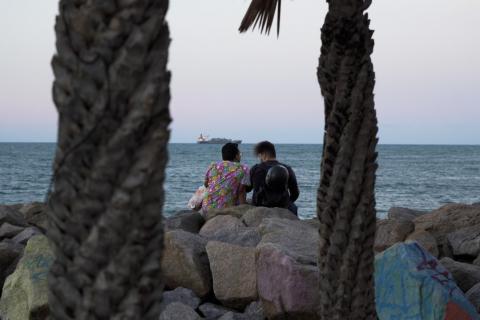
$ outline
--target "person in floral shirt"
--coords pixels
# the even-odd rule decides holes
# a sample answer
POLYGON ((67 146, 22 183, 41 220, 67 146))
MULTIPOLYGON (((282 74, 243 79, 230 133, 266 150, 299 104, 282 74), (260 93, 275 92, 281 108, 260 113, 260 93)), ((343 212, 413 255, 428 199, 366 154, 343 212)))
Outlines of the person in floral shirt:
POLYGON ((247 166, 240 163, 241 155, 237 144, 233 143, 227 143, 222 148, 222 157, 223 161, 213 163, 209 166, 205 175, 205 186, 207 190, 202 205, 202 211, 205 212, 211 209, 228 207, 246 203, 246 187, 250 186, 250 174, 247 166))

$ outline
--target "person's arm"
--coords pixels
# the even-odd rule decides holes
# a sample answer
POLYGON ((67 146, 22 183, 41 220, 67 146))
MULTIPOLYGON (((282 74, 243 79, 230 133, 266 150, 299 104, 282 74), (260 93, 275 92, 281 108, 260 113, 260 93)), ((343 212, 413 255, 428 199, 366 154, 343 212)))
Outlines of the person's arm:
POLYGON ((245 186, 245 192, 248 193, 252 191, 253 189, 253 175, 257 167, 257 165, 255 165, 247 172, 249 179, 248 178, 249 184, 245 186))
POLYGON ((290 196, 290 200, 292 203, 296 201, 298 199, 300 191, 299 190, 297 180, 294 172, 290 167, 289 170, 289 178, 288 185, 290 196))
POLYGON ((246 189, 244 185, 240 185, 238 193, 238 203, 241 204, 245 204, 247 203, 246 198, 246 189))
POLYGON ((253 188, 252 203, 252 204, 256 206, 261 205, 262 202, 260 189, 264 187, 265 183, 265 180, 267 172, 266 170, 260 167, 257 167, 256 170, 252 170, 251 183, 253 188))
POLYGON ((211 164, 208 168, 206 174, 205 172, 204 185, 207 189, 209 185, 209 178, 210 172, 212 168, 212 166, 211 164))

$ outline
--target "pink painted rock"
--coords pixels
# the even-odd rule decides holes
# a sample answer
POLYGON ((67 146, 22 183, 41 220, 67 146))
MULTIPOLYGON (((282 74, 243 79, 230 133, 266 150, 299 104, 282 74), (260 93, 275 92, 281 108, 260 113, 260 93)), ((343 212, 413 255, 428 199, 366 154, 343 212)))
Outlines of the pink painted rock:
POLYGON ((270 319, 280 318, 297 319, 315 319, 318 305, 318 270, 316 265, 318 244, 318 231, 308 224, 301 221, 274 218, 264 219, 259 228, 263 237, 256 249, 256 264, 258 293, 263 305, 266 317, 270 319))

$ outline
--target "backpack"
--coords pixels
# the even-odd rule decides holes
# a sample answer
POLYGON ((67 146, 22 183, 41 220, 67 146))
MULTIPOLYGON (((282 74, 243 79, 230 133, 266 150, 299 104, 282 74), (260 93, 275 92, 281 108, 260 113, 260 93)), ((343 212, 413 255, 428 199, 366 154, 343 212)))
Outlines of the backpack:
POLYGON ((273 165, 268 171, 265 180, 265 185, 260 189, 259 193, 259 197, 261 200, 261 205, 267 207, 274 207, 287 208, 290 200, 290 196, 288 190, 288 186, 289 174, 288 170, 285 166, 281 165, 273 165))

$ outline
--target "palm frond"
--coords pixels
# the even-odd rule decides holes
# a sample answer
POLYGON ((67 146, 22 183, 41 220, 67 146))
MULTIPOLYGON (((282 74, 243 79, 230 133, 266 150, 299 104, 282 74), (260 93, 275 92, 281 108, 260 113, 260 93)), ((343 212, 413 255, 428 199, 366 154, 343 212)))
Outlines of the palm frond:
POLYGON ((239 32, 245 32, 250 28, 254 29, 257 25, 261 33, 265 32, 268 35, 272 26, 276 10, 277 12, 277 35, 279 34, 280 28, 280 20, 281 4, 281 0, 252 0, 252 1, 243 19, 239 28, 239 32))

